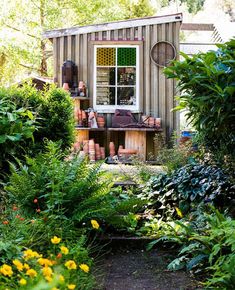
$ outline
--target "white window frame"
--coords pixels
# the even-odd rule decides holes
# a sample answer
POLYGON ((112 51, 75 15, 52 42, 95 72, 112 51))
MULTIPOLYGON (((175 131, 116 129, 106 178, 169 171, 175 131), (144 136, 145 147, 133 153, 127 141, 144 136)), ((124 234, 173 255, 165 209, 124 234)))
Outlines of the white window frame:
MULTIPOLYGON (((134 112, 139 112, 140 106, 140 98, 139 94, 140 90, 140 65, 139 60, 140 50, 139 45, 133 44, 104 44, 100 45, 94 45, 94 74, 93 95, 94 96, 93 103, 93 108, 99 112, 107 112, 111 113, 115 111, 115 109, 125 109, 130 110, 134 112), (136 48, 136 81, 135 88, 136 100, 136 104, 134 105, 98 105, 96 104, 97 98, 96 92, 97 82, 96 84, 97 76, 97 64, 97 48, 117 48, 115 49, 120 48, 118 47, 129 48, 136 48)), ((117 65, 117 52, 116 54, 116 65, 114 66, 105 66, 106 67, 115 67, 116 74, 116 78, 115 91, 118 86, 117 83, 117 68, 119 67, 123 67, 117 65)), ((123 66, 124 67, 135 67, 133 66, 123 66)), ((115 97, 115 102, 117 101, 115 97)), ((104 67, 104 66, 100 66, 100 67, 104 67)), ((122 86, 120 87, 124 87, 126 86, 122 86)), ((127 87, 129 87, 128 84, 127 87)), ((115 95, 116 97, 116 92, 115 95)))

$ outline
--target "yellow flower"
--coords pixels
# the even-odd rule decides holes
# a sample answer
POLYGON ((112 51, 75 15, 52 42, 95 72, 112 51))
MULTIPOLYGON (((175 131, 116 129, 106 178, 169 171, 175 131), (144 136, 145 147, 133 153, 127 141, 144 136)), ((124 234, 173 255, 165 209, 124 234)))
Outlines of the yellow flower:
POLYGON ((181 218, 183 218, 183 214, 181 210, 177 207, 175 208, 176 210, 177 215, 181 218))
POLYGON ((74 290, 76 286, 75 284, 70 284, 67 286, 69 288, 67 289, 74 290))
POLYGON ((89 266, 86 264, 83 264, 79 265, 80 269, 85 272, 88 273, 89 271, 89 266))
POLYGON ((45 276, 45 279, 49 282, 51 282, 52 281, 52 277, 50 276, 45 276))
POLYGON ((40 258, 36 261, 42 266, 46 266, 44 267, 48 266, 52 266, 53 264, 53 262, 51 260, 43 258, 40 258))
POLYGON ((59 290, 59 288, 55 287, 54 287, 50 290, 59 290))
POLYGON ((13 274, 12 267, 6 264, 3 264, 0 269, 0 274, 1 272, 4 276, 8 276, 11 277, 13 274))
POLYGON ((55 236, 52 238, 51 239, 52 244, 59 244, 61 240, 61 238, 59 238, 56 236, 55 236))
POLYGON ((33 250, 29 249, 27 250, 26 250, 22 253, 24 253, 24 259, 27 260, 33 258, 37 258, 41 256, 35 251, 31 251, 33 250))
POLYGON ((27 281, 23 278, 22 278, 19 280, 19 284, 23 286, 27 284, 27 281))
POLYGON ((15 259, 14 261, 13 259, 13 263, 16 267, 18 271, 22 271, 24 267, 23 265, 19 260, 15 259))
POLYGON ((33 269, 30 269, 26 271, 26 275, 30 276, 32 278, 37 276, 37 272, 33 269))
POLYGON ((52 269, 49 267, 44 267, 42 270, 43 276, 51 276, 53 273, 52 269))
POLYGON ((68 260, 65 264, 65 265, 69 270, 73 269, 76 270, 77 268, 77 267, 76 263, 72 260, 68 260))
POLYGON ((62 253, 65 255, 67 255, 69 252, 68 248, 64 246, 61 246, 60 248, 62 253))
POLYGON ((91 220, 91 224, 94 229, 99 229, 99 223, 95 220, 91 220))
POLYGON ((26 263, 24 263, 23 266, 25 270, 29 270, 30 268, 30 266, 26 263))
POLYGON ((59 281, 60 283, 64 283, 65 280, 63 275, 59 275, 59 281))

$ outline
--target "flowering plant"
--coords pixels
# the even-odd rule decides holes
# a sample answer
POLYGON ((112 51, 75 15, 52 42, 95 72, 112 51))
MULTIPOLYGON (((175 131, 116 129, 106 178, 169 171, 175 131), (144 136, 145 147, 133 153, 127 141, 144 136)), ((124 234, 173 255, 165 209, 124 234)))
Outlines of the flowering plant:
POLYGON ((69 289, 92 289, 94 280, 90 272, 90 267, 92 262, 88 255, 87 251, 81 246, 77 244, 76 246, 72 247, 66 246, 61 238, 55 236, 51 238, 51 246, 46 255, 40 253, 31 249, 27 249, 22 252, 20 256, 10 262, 0 265, 0 285, 4 285, 4 289, 9 287, 11 289, 31 289, 36 285, 43 285, 43 289, 62 289, 60 290, 69 289))

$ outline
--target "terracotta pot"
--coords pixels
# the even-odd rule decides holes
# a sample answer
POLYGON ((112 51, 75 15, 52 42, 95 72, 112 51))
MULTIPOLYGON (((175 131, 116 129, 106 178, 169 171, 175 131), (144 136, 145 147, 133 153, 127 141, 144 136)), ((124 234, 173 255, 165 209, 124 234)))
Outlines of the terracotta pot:
POLYGON ((99 129, 100 128, 104 128, 105 124, 105 121, 104 116, 97 116, 97 121, 99 129))
POLYGON ((89 157, 90 161, 94 162, 95 160, 95 144, 93 139, 91 139, 91 141, 90 139, 88 143, 89 151, 89 157))
POLYGON ((100 160, 101 159, 100 148, 99 144, 97 142, 95 145, 95 154, 96 160, 100 160))
POLYGON ((161 118, 155 118, 155 124, 156 128, 161 128, 161 118))
POLYGON ((127 154, 137 154, 138 152, 138 150, 134 149, 119 149, 119 150, 120 155, 127 154))
POLYGON ((115 156, 115 146, 114 142, 110 142, 109 145, 110 156, 112 157, 115 156))
POLYGON ((150 127, 154 127, 155 123, 155 118, 153 117, 149 117, 149 122, 148 123, 150 127))
POLYGON ((123 145, 119 145, 118 152, 118 157, 120 154, 120 150, 122 150, 124 148, 123 145))
POLYGON ((65 91, 69 91, 69 84, 67 83, 63 83, 63 88, 65 91))
POLYGON ((83 150, 86 156, 87 154, 88 156, 89 151, 88 140, 83 140, 83 150))
POLYGON ((100 151, 101 159, 105 159, 105 148, 104 147, 100 147, 100 151))
POLYGON ((76 142, 75 144, 74 142, 73 148, 75 152, 77 152, 81 150, 81 143, 80 142, 76 142))

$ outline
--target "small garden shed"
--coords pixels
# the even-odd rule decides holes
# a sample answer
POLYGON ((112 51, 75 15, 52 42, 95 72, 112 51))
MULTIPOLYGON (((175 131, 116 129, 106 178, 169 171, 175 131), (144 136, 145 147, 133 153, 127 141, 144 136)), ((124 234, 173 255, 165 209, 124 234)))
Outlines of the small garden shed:
POLYGON ((94 137, 104 146, 108 146, 110 140, 115 142, 116 151, 119 145, 136 149, 147 159, 148 154, 154 151, 153 139, 156 132, 162 131, 168 139, 174 130, 178 129, 179 120, 177 114, 170 111, 174 106, 175 84, 174 79, 167 80, 163 73, 164 66, 167 66, 170 60, 177 58, 179 49, 179 33, 182 20, 182 13, 171 15, 149 17, 122 21, 56 30, 46 31, 43 37, 50 39, 53 44, 54 74, 54 80, 59 86, 63 86, 62 75, 62 67, 65 61, 73 61, 77 68, 75 87, 81 80, 85 83, 87 91, 85 96, 79 98, 80 108, 91 107, 105 117, 105 129, 99 131, 92 129, 78 128, 78 140, 94 137), (116 109, 128 109, 137 119, 141 120, 141 115, 148 116, 161 119, 161 131, 158 126, 140 127, 132 128, 123 126, 119 128, 112 128, 112 117, 116 109))

